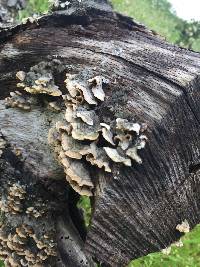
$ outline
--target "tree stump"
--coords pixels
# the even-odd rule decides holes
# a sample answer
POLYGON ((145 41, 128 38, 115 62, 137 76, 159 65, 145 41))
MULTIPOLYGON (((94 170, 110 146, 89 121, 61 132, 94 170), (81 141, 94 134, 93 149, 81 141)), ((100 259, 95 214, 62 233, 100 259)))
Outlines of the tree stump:
MULTIPOLYGON (((6 266, 95 266, 95 261, 105 266, 122 267, 127 265, 130 260, 161 250, 169 246, 200 221, 200 84, 200 54, 169 44, 157 35, 131 19, 114 12, 106 1, 74 1, 69 4, 55 7, 53 13, 23 24, 1 30, 0 35, 0 125, 1 135, 0 148, 2 156, 0 160, 1 200, 0 204, 2 212, 0 239, 0 256, 5 259, 6 266), (109 161, 111 172, 107 172, 102 168, 84 163, 95 187, 91 189, 92 217, 90 227, 86 230, 81 212, 76 206, 79 196, 69 185, 76 186, 71 182, 67 182, 63 167, 59 162, 55 152, 48 143, 48 134, 50 129, 63 118, 66 108, 63 104, 63 97, 67 92, 65 82, 67 73, 68 87, 83 89, 73 78, 83 82, 94 77, 103 77, 102 82, 109 83, 104 87, 105 97, 104 101, 97 101, 99 105, 89 105, 104 127, 114 124, 117 119, 132 121, 138 125, 148 125, 144 135, 148 138, 146 146, 139 151, 135 160, 120 162, 109 161), (42 94, 35 94, 38 87, 23 86, 24 76, 29 77, 38 77, 43 89, 42 94), (51 92, 44 91, 44 82, 51 83, 51 92), (38 70, 42 76, 48 70, 50 74, 45 81, 39 76, 38 70), (182 229, 185 223, 188 229, 182 229)), ((102 147, 108 146, 100 137, 98 145, 102 147)), ((65 130, 68 126, 58 126, 65 130)), ((109 144, 114 149, 116 144, 109 144)), ((99 84, 96 78, 95 85, 99 84)), ((83 143, 88 146, 88 142, 83 143)))

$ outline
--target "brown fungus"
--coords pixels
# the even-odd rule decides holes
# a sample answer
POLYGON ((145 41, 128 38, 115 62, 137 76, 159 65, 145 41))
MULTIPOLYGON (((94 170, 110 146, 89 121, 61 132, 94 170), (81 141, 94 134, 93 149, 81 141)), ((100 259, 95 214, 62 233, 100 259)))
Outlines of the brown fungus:
POLYGON ((17 78, 21 81, 23 82, 25 80, 26 74, 24 71, 20 71, 16 73, 16 78, 17 78))
POLYGON ((100 128, 100 124, 97 122, 92 126, 90 126, 82 122, 73 122, 75 123, 71 123, 72 127, 72 137, 77 140, 89 140, 93 141, 98 139, 99 135, 100 128))
POLYGON ((142 163, 142 160, 138 154, 137 151, 144 148, 146 144, 147 138, 145 135, 140 135, 135 145, 131 147, 126 151, 126 155, 128 156, 133 160, 140 164, 142 163))
POLYGON ((77 159, 81 159, 83 155, 85 155, 89 153, 90 146, 81 144, 81 143, 73 139, 72 137, 65 133, 62 133, 61 141, 62 145, 62 148, 65 153, 65 155, 71 158, 77 159))
POLYGON ((9 211, 12 215, 13 214, 21 213, 23 209, 23 202, 21 202, 25 199, 26 193, 25 188, 19 184, 15 183, 17 184, 13 184, 8 190, 8 195, 3 199, 1 199, 0 204, 0 209, 4 212, 8 213, 9 211))
MULTIPOLYGON (((50 220, 52 217, 52 213, 45 204, 43 197, 43 193, 37 190, 33 190, 33 186, 32 182, 29 184, 23 185, 23 176, 18 181, 15 176, 7 181, 7 177, 3 181, 0 188, 1 196, 1 204, 7 205, 7 210, 2 211, 2 221, 0 225, 0 254, 5 260, 6 266, 35 266, 39 265, 46 266, 50 266, 49 263, 57 260, 51 257, 56 254, 56 249, 55 240, 55 223, 50 220), (38 256, 39 252, 44 251, 46 248, 46 259, 44 260, 38 256), (45 244, 44 249, 39 249, 39 247, 42 243, 45 244), (31 217, 26 216, 27 212, 25 211, 32 212, 31 217), (34 203, 34 206, 29 207, 26 205, 30 203, 34 203), (43 214, 38 220, 37 213, 43 214), (35 191, 37 195, 33 195, 35 191), (44 238, 45 234, 48 238, 44 238), (42 225, 45 221, 45 226, 42 225), (45 210, 48 212, 44 214, 45 210)), ((38 190, 37 181, 35 185, 38 190)), ((55 209, 51 204, 51 209, 55 209)))
POLYGON ((62 132, 63 131, 68 133, 68 135, 70 135, 72 130, 71 124, 70 123, 66 123, 65 121, 65 123, 61 121, 57 121, 59 122, 56 122, 56 127, 57 131, 62 132))
POLYGON ((3 153, 3 149, 4 150, 6 146, 6 142, 0 132, 0 157, 1 157, 3 153))
POLYGON ((111 172, 111 169, 109 165, 109 159, 106 153, 103 148, 100 148, 95 145, 97 144, 93 142, 90 146, 90 153, 86 156, 86 160, 92 164, 90 165, 94 165, 98 167, 99 168, 104 168, 106 172, 111 172))
POLYGON ((49 109, 53 110, 51 111, 60 112, 61 111, 61 107, 59 106, 58 102, 54 101, 52 102, 50 102, 48 103, 49 109))
POLYGON ((5 99, 5 103, 6 107, 19 108, 26 111, 30 111, 31 109, 31 103, 28 96, 24 96, 18 91, 14 91, 16 92, 10 92, 10 97, 8 97, 5 99))
POLYGON ((49 63, 47 62, 41 62, 37 65, 34 66, 30 68, 30 71, 26 73, 21 71, 17 72, 16 76, 21 82, 17 84, 17 87, 21 87, 27 92, 31 94, 47 94, 53 96, 60 96, 63 94, 55 84, 53 73, 54 71, 54 63, 59 64, 59 62, 55 62, 53 61, 49 63))
POLYGON ((94 121, 97 121, 97 117, 95 113, 95 111, 91 110, 87 110, 83 108, 78 108, 76 111, 76 115, 77 117, 82 119, 82 121, 91 126, 95 125, 94 124, 94 121))
POLYGON ((67 105, 65 116, 66 121, 70 123, 75 122, 76 117, 77 119, 76 114, 76 110, 75 112, 72 106, 73 105, 67 105))
POLYGON ((122 163, 127 166, 132 166, 131 159, 139 163, 143 162, 137 153, 137 150, 144 148, 147 140, 146 136, 140 134, 146 130, 146 124, 140 124, 136 122, 131 122, 126 119, 118 118, 109 125, 103 122, 101 123, 95 111, 95 106, 98 105, 98 100, 105 101, 105 94, 103 88, 105 84, 110 82, 101 76, 96 76, 88 80, 90 74, 87 71, 79 74, 66 74, 66 78, 65 82, 68 93, 62 96, 66 107, 65 118, 66 122, 56 122, 56 131, 52 130, 49 135, 49 142, 54 145, 57 156, 65 171, 67 180, 75 191, 82 195, 93 196, 92 192, 94 185, 87 168, 86 162, 103 169, 107 172, 111 172, 110 162, 122 163), (108 143, 106 147, 105 141, 108 143))
POLYGON ((66 106, 70 105, 73 107, 74 111, 78 105, 79 106, 83 104, 84 100, 84 99, 83 95, 81 91, 77 91, 77 94, 75 98, 71 97, 70 94, 62 95, 62 97, 66 106))
MULTIPOLYGON (((92 181, 89 173, 82 163, 78 161, 72 161, 68 169, 66 169, 66 173, 68 177, 69 176, 71 180, 77 184, 80 188, 81 190, 85 190, 87 189, 89 193, 88 193, 90 196, 93 195, 91 190, 94 188, 94 185, 92 181)), ((81 193, 80 191, 79 193, 81 193)))
POLYGON ((123 150, 129 149, 128 148, 130 145, 132 141, 132 139, 133 139, 131 134, 120 133, 114 137, 114 139, 115 141, 119 141, 118 146, 121 147, 122 151, 123 150))

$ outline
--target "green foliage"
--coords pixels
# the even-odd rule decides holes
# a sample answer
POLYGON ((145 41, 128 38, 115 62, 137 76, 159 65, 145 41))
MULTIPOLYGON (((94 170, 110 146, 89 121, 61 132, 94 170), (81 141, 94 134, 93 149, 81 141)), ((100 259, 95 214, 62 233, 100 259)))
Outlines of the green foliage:
POLYGON ((26 9, 19 11, 19 20, 23 20, 21 19, 31 16, 35 14, 47 12, 49 8, 49 5, 48 0, 28 0, 27 3, 26 9))
POLYGON ((180 32, 176 28, 177 24, 181 21, 176 15, 171 12, 171 5, 167 1, 163 0, 123 0, 125 1, 119 0, 113 0, 113 3, 116 10, 134 18, 137 21, 144 24, 149 28, 154 30, 171 42, 176 42, 180 37, 180 32))
POLYGON ((85 196, 81 196, 79 201, 77 205, 77 207, 83 210, 83 212, 85 223, 87 227, 89 226, 91 215, 91 209, 90 198, 85 196))
POLYGON ((182 248, 178 248, 174 246, 173 245, 172 250, 169 255, 165 255, 162 253, 156 253, 150 254, 147 256, 131 262, 128 267, 182 267, 199 267, 200 265, 200 256, 199 258, 200 252, 200 225, 198 225, 195 229, 188 234, 187 234, 182 238, 183 244, 184 244, 182 248))
POLYGON ((197 50, 199 50, 200 52, 200 22, 193 21, 191 22, 184 22, 178 25, 177 29, 178 29, 181 34, 179 39, 178 42, 181 46, 190 48, 191 50, 193 47, 194 51, 196 48, 195 48, 197 45, 197 50))
POLYGON ((177 44, 185 47, 194 49, 196 51, 200 51, 200 26, 198 22, 189 23, 177 17, 175 13, 172 10, 171 6, 167 0, 113 0, 113 5, 116 10, 134 18, 136 20, 145 25, 149 28, 159 33, 160 35, 165 37, 169 42, 177 44), (190 35, 192 31, 192 36, 190 35))

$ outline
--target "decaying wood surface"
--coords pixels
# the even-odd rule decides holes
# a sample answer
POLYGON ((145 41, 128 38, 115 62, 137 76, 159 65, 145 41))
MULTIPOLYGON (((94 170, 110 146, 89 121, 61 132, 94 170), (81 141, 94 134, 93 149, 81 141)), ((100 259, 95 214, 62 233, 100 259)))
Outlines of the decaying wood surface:
MULTIPOLYGON (((183 49, 168 43, 141 25, 124 16, 113 12, 106 1, 84 1, 80 3, 74 0, 67 8, 42 17, 34 22, 21 25, 0 31, 0 126, 2 138, 6 143, 0 163, 1 193, 2 201, 8 198, 10 188, 15 182, 26 187, 26 197, 21 206, 21 214, 5 213, 3 222, 9 226, 12 234, 20 224, 30 225, 40 240, 46 230, 51 229, 57 252, 53 253, 44 261, 42 266, 95 266, 93 261, 100 262, 103 266, 124 267, 130 260, 165 248, 180 238, 182 234, 175 227, 187 220, 191 230, 200 220, 200 85, 200 54, 183 49), (43 62, 51 62, 58 59, 64 70, 54 73, 56 83, 64 95, 66 91, 64 82, 66 73, 76 74, 88 69, 96 76, 101 75, 110 80, 109 88, 105 89, 106 99, 95 110, 101 121, 108 123, 118 118, 133 119, 148 124, 147 136, 148 140, 147 146, 139 154, 143 160, 142 164, 134 163, 129 167, 114 163, 110 174, 92 166, 90 170, 93 174, 92 179, 95 185, 94 195, 91 199, 93 211, 91 223, 86 235, 81 213, 75 208, 78 197, 70 188, 64 177, 64 172, 57 162, 47 142, 48 131, 63 113, 55 113, 47 109, 46 102, 57 99, 55 97, 39 96, 29 112, 16 108, 5 108, 5 98, 12 92, 18 90, 16 75, 18 71, 28 72, 31 67, 43 62), (39 203, 45 203, 44 210, 40 218, 30 217, 26 212, 28 207, 40 207, 39 203)), ((35 244, 25 243, 26 248, 36 252, 35 244)), ((5 259, 13 257, 10 248, 10 256, 5 259)))

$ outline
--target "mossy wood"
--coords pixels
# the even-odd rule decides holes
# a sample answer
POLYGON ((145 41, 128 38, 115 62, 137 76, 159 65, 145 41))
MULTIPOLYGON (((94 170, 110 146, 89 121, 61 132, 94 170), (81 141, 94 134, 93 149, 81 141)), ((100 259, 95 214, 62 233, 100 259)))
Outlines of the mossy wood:
POLYGON ((10 262, 24 266, 38 260, 42 266, 95 266, 95 262, 100 262, 103 266, 124 267, 133 259, 165 248, 180 238, 182 234, 175 228, 183 222, 188 221, 191 230, 200 220, 200 54, 177 47, 166 42, 160 37, 143 26, 122 15, 114 13, 108 3, 100 1, 74 1, 64 9, 42 17, 35 21, 1 30, 0 35, 0 121, 2 152, 0 163, 1 195, 1 206, 4 210, 2 220, 0 238, 1 242, 0 253, 9 267, 10 262), (42 62, 55 63, 53 74, 55 83, 64 94, 66 90, 64 82, 67 73, 74 74, 91 70, 95 77, 101 75, 110 80, 108 88, 104 90, 106 98, 95 110, 101 122, 107 123, 120 118, 139 121, 148 125, 146 133, 148 140, 146 147, 139 152, 143 164, 133 162, 131 167, 116 163, 112 163, 112 172, 108 173, 96 167, 88 167, 95 185, 92 200, 92 216, 91 223, 86 234, 81 212, 75 207, 79 196, 72 190, 65 178, 62 166, 56 160, 47 140, 49 130, 62 115, 60 111, 54 112, 48 109, 46 103, 60 99, 59 97, 42 95, 30 103, 32 110, 25 110, 14 106, 9 108, 5 108, 5 98, 12 92, 18 90, 16 73, 20 71, 29 72, 30 68, 42 62), (19 236, 23 239, 18 248, 16 241, 19 236), (57 61, 62 62, 57 71, 56 67, 57 61), (20 253, 20 249, 26 249, 26 254, 20 253))

